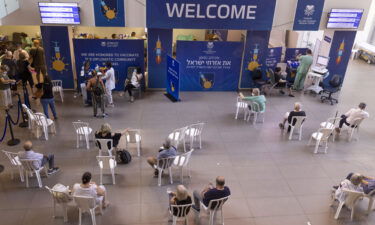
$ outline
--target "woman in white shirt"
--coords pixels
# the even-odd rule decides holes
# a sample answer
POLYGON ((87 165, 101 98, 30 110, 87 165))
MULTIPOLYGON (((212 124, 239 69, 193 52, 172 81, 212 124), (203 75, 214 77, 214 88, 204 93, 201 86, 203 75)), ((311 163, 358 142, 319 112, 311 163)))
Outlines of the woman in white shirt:
POLYGON ((134 98, 132 94, 132 89, 135 88, 139 88, 141 84, 140 83, 143 77, 143 75, 141 71, 141 68, 137 68, 133 73, 130 81, 127 79, 125 82, 125 87, 124 92, 128 91, 128 93, 130 97, 130 101, 133 102, 134 102, 134 98))
POLYGON ((106 65, 107 70, 102 78, 102 80, 103 80, 107 81, 105 83, 106 91, 108 98, 108 102, 110 107, 114 107, 112 95, 112 90, 115 89, 115 74, 114 69, 111 62, 107 62, 106 65))
POLYGON ((82 182, 81 184, 77 183, 73 186, 72 194, 78 196, 92 197, 96 199, 97 204, 99 204, 101 200, 103 204, 103 208, 106 208, 110 202, 106 202, 106 190, 104 186, 102 185, 97 186, 95 182, 91 182, 91 178, 92 176, 90 172, 85 172, 82 177, 82 182))

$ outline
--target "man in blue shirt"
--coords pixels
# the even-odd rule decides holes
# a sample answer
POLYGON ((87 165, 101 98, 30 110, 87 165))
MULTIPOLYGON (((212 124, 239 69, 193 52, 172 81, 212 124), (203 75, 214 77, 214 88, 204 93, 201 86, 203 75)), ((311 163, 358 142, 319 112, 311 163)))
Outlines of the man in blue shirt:
POLYGON ((197 190, 193 192, 194 197, 194 201, 195 205, 192 208, 199 212, 200 210, 200 202, 204 202, 203 203, 206 207, 208 206, 210 201, 226 197, 230 195, 230 189, 226 186, 225 185, 225 178, 222 176, 218 176, 216 179, 216 187, 215 187, 210 183, 200 194, 197 190))
POLYGON ((158 160, 161 159, 177 156, 177 152, 175 147, 172 146, 170 141, 168 138, 163 145, 163 146, 159 151, 157 157, 149 157, 148 156, 147 161, 151 166, 151 167, 155 169, 154 175, 157 176, 158 174, 158 170, 156 169, 156 165, 158 160))

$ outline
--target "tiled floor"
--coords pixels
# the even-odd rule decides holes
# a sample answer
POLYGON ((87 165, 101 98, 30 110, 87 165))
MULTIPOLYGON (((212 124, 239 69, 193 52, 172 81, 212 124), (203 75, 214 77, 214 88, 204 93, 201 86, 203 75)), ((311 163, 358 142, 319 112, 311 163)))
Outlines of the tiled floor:
MULTIPOLYGON (((199 121, 207 122, 203 135, 203 149, 197 149, 192 156, 191 165, 192 179, 186 179, 186 185, 191 192, 195 189, 200 189, 208 182, 213 182, 216 176, 224 175, 233 195, 224 207, 225 224, 230 225, 307 225, 309 221, 311 225, 355 224, 367 225, 375 224, 375 212, 366 217, 367 199, 362 200, 354 222, 350 222, 348 210, 344 209, 338 221, 333 220, 334 209, 329 206, 329 195, 331 186, 338 183, 348 172, 353 171, 375 176, 375 150, 374 139, 375 123, 374 116, 366 120, 360 130, 360 140, 348 143, 344 137, 334 143, 329 143, 328 154, 313 155, 313 147, 306 146, 309 136, 318 129, 319 123, 334 115, 337 109, 341 113, 363 101, 367 102, 370 115, 375 115, 374 87, 375 83, 374 66, 356 60, 350 64, 339 104, 334 106, 320 103, 319 99, 308 94, 293 98, 275 95, 268 98, 265 123, 253 125, 234 118, 236 93, 181 93, 181 103, 172 103, 163 96, 161 92, 149 92, 141 99, 131 104, 116 94, 115 98, 116 108, 108 110, 110 117, 105 119, 93 118, 91 108, 83 108, 80 100, 67 93, 63 105, 57 100, 59 119, 56 123, 58 134, 48 141, 37 140, 30 135, 27 129, 15 128, 15 135, 22 140, 32 139, 36 151, 55 154, 56 162, 61 168, 61 172, 43 181, 44 185, 52 186, 58 182, 71 186, 80 180, 81 174, 85 171, 92 171, 97 182, 99 173, 95 158, 97 151, 91 142, 91 150, 75 149, 76 139, 71 122, 79 119, 88 122, 95 130, 104 122, 109 122, 115 130, 129 127, 141 129, 143 138, 141 158, 134 156, 131 164, 117 166, 117 185, 106 184, 111 205, 102 216, 97 216, 98 224, 108 225, 115 224, 167 224, 167 201, 166 189, 175 185, 166 185, 168 179, 164 178, 162 187, 157 187, 157 181, 152 175, 153 171, 146 163, 146 157, 154 155, 164 139, 173 129, 199 121), (294 101, 301 101, 308 117, 304 127, 302 141, 288 141, 277 126, 284 112, 291 111, 294 101)), ((32 188, 27 189, 17 178, 11 181, 8 168, 0 176, 0 225, 40 225, 63 224, 62 218, 52 219, 52 201, 47 190, 36 188, 36 179, 31 179, 32 188)), ((69 208, 69 224, 78 224, 78 211, 74 208, 69 208)), ((2 143, 0 148, 15 152, 22 149, 22 145, 9 147, 2 143)), ((8 165, 4 155, 0 155, 0 163, 8 165)), ((175 171, 175 184, 179 183, 179 174, 175 171)), ((87 215, 84 220, 84 224, 91 224, 87 215)), ((195 224, 192 213, 189 224, 195 224)), ((207 216, 200 221, 207 225, 207 216)), ((110 183, 110 177, 106 177, 105 182, 110 183)), ((135 155, 135 148, 130 151, 135 155)))

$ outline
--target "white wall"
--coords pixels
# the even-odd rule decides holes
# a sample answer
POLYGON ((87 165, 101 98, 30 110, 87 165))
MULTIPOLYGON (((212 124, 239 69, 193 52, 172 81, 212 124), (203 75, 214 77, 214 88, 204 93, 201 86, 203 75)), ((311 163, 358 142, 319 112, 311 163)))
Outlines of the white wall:
POLYGON ((374 25, 375 11, 375 1, 373 1, 371 5, 365 26, 363 31, 358 31, 356 36, 355 43, 364 42, 371 42, 371 36, 373 31, 374 33, 375 23, 374 25))
POLYGON ((39 36, 41 31, 40 30, 40 26, 0 26, 0 34, 7 35, 8 35, 11 40, 12 38, 12 34, 15 32, 22 32, 26 33, 29 37, 36 37, 38 33, 38 37, 39 36))

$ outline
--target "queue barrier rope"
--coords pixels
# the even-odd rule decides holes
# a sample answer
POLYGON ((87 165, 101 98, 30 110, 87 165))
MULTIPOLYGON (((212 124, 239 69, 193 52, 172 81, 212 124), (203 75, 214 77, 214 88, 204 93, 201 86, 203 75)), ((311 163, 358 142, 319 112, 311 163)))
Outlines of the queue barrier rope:
POLYGON ((4 128, 2 137, 0 138, 0 142, 1 142, 5 139, 7 128, 8 122, 7 124, 8 120, 8 116, 6 116, 5 119, 5 127, 4 128))
POLYGON ((9 114, 8 114, 10 122, 14 125, 17 125, 19 123, 20 115, 20 110, 22 106, 21 105, 20 98, 18 102, 17 106, 18 104, 17 111, 17 119, 15 123, 9 114))

